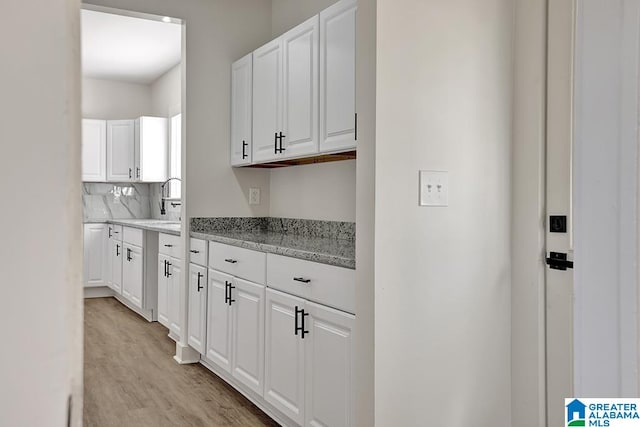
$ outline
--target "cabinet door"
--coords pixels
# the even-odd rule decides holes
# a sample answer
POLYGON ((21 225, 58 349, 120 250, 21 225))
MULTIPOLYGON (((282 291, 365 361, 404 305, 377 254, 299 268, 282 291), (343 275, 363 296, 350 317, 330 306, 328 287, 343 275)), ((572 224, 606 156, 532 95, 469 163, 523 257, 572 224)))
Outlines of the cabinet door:
POLYGON ((270 289, 266 289, 265 358, 265 378, 264 399, 302 426, 304 419, 304 341, 299 333, 295 334, 296 315, 295 308, 304 309, 305 300, 270 289))
POLYGON ((113 269, 113 256, 111 251, 112 247, 112 241, 114 240, 113 231, 113 226, 108 223, 105 227, 105 233, 104 237, 105 241, 104 261, 104 280, 106 285, 113 289, 112 281, 113 269))
POLYGON ((105 267, 104 263, 105 255, 105 224, 85 224, 83 236, 84 246, 84 279, 85 287, 97 287, 105 285, 104 274, 105 276, 105 267))
POLYGON ((252 75, 252 54, 249 54, 232 64, 231 72, 232 76, 231 111, 231 165, 236 166, 247 165, 251 163, 252 135, 252 86, 253 82, 252 75))
POLYGON ((182 270, 181 266, 182 264, 180 260, 170 257, 168 287, 168 307, 169 327, 170 331, 178 337, 181 337, 181 316, 182 298, 181 285, 180 283, 182 270))
POLYGON ((118 240, 112 239, 110 243, 111 249, 112 265, 111 288, 119 294, 122 294, 122 281, 123 275, 122 271, 123 263, 123 249, 122 242, 118 240))
POLYGON ((169 329, 168 298, 168 265, 170 257, 159 253, 158 260, 158 301, 157 305, 158 309, 158 322, 169 329))
POLYGON ((209 360, 228 372, 231 372, 231 308, 227 301, 227 296, 228 284, 233 282, 232 276, 210 269, 208 270, 207 309, 207 315, 206 356, 209 360))
POLYGON ((318 67, 319 17, 315 16, 282 35, 283 67, 283 117, 282 130, 284 134, 282 146, 286 149, 283 154, 286 158, 303 156, 318 153, 318 67))
POLYGON ((355 96, 356 14, 357 4, 356 0, 341 0, 320 13, 320 152, 339 151, 356 147, 355 120, 355 96))
POLYGON ((281 39, 276 39, 253 52, 253 113, 252 158, 253 162, 264 162, 273 160, 283 156, 275 152, 276 144, 275 137, 278 132, 282 131, 282 58, 281 39))
POLYGON ((264 344, 264 311, 265 287, 234 277, 234 287, 231 292, 232 304, 232 375, 248 387, 260 395, 263 396, 264 344))
POLYGON ((158 117, 141 117, 135 121, 135 128, 134 143, 135 147, 134 156, 135 167, 134 174, 134 180, 141 182, 162 182, 167 179, 168 159, 168 122, 166 118, 158 117))
POLYGON ((82 124, 82 180, 88 182, 102 182, 106 181, 106 120, 101 120, 83 119, 82 124))
POLYGON ((343 427, 355 425, 353 412, 354 402, 353 341, 353 328, 355 321, 355 316, 328 307, 313 303, 307 302, 305 312, 309 313, 305 320, 305 329, 309 331, 304 340, 305 346, 305 426, 330 426, 343 427))
POLYGON ((135 125, 134 120, 111 120, 107 122, 107 181, 126 182, 133 180, 134 157, 134 143, 135 125))
POLYGON ((189 288, 188 321, 188 344, 202 354, 206 354, 205 338, 206 330, 207 296, 207 268, 194 264, 189 264, 189 288))
POLYGON ((123 296, 130 300, 131 303, 137 307, 142 308, 143 278, 143 251, 140 247, 124 243, 123 248, 124 246, 123 259, 123 296))

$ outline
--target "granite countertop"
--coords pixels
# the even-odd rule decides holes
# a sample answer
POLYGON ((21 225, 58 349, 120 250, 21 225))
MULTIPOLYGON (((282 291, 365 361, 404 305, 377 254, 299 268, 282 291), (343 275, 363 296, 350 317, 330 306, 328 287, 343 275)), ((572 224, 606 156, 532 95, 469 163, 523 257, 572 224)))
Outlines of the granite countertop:
MULTIPOLYGON (((271 253, 355 270, 355 236, 350 234, 351 224, 343 223, 296 220, 284 220, 268 218, 260 218, 245 220, 253 222, 262 220, 263 224, 229 224, 229 220, 221 226, 211 223, 205 224, 199 223, 197 218, 192 221, 191 230, 191 237, 242 247, 248 249, 271 253)), ((241 221, 244 219, 233 219, 232 221, 241 221)))
MULTIPOLYGON (((192 218, 190 237, 222 243, 267 253, 271 253, 355 270, 355 224, 341 222, 270 218, 192 218)), ((151 219, 111 219, 107 220, 85 221, 85 223, 97 222, 120 225, 180 236, 181 232, 180 222, 151 219)))
POLYGON ((100 221, 111 224, 120 225, 152 231, 168 234, 177 235, 181 235, 181 226, 180 222, 154 219, 112 219, 100 221))

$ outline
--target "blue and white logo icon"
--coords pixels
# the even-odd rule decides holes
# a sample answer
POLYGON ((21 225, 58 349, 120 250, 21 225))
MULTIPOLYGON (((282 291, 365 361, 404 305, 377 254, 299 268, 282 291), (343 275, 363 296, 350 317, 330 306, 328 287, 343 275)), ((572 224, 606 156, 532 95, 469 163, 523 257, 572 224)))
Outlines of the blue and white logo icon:
POLYGON ((585 426, 585 419, 586 405, 579 400, 575 399, 566 405, 567 411, 567 427, 581 426, 585 426))

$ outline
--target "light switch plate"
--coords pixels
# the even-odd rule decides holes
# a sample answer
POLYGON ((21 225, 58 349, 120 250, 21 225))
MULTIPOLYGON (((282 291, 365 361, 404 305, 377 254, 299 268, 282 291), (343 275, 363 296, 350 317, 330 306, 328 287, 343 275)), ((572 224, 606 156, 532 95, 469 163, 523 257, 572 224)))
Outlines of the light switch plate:
POLYGON ((433 171, 421 170, 419 173, 419 206, 435 206, 444 207, 448 206, 449 186, 448 171, 433 171))
POLYGON ((249 191, 249 204, 252 205, 259 205, 260 203, 260 189, 258 188, 250 188, 249 191))

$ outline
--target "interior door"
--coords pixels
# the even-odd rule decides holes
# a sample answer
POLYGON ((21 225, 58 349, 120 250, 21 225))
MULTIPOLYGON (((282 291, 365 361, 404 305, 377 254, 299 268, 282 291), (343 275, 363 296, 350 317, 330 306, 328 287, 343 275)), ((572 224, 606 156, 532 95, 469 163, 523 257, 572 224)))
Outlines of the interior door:
MULTIPOLYGON (((546 229, 546 258, 552 258, 551 251, 573 260, 572 233, 572 167, 573 87, 574 23, 575 9, 572 1, 550 0, 548 12, 547 118, 546 193, 547 224, 546 229), (566 217, 566 230, 562 232, 561 220, 550 216, 566 217)), ((564 425, 564 398, 573 396, 573 268, 559 269, 546 265, 546 336, 547 426, 564 425)), ((561 268, 562 262, 550 262, 561 268)))

